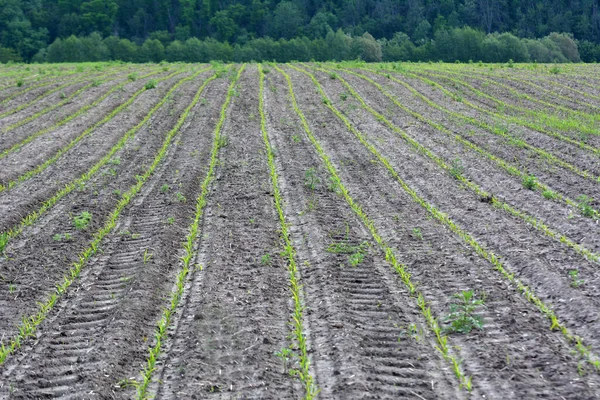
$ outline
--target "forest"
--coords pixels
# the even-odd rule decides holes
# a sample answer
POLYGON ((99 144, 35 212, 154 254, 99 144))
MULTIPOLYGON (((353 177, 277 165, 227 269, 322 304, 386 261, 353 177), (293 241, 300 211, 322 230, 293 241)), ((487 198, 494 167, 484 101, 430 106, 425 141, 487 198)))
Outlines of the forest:
POLYGON ((591 62, 600 61, 600 16, 598 0, 328 0, 128 0, 0 0, 0 61, 65 62, 116 60, 136 62, 163 61, 202 62, 212 60, 231 61, 272 60, 281 62, 317 60, 412 61, 483 62, 591 62))

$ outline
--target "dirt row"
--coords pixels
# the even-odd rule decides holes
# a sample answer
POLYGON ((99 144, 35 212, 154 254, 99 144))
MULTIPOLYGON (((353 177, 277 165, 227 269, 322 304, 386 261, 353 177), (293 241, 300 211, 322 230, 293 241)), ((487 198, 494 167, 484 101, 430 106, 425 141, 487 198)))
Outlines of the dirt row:
MULTIPOLYGON (((191 73, 187 70, 160 83, 156 89, 145 91, 128 107, 116 115, 109 121, 92 132, 61 157, 49 168, 19 184, 9 191, 0 194, 0 207, 4 212, 0 221, 0 227, 4 230, 17 223, 20 217, 35 209, 58 190, 86 172, 112 148, 128 131, 139 123, 155 104, 159 103, 171 87, 191 73)), ((1 165, 5 165, 5 181, 16 178, 33 168, 65 146, 94 122, 101 119, 96 113, 85 113, 81 118, 77 118, 57 130, 36 139, 18 152, 10 155, 0 161, 1 165), (23 158, 26 153, 30 158, 24 158, 28 161, 23 163, 23 158), (93 118, 91 123, 86 122, 87 118, 93 118)), ((136 88, 143 86, 143 81, 123 92, 117 93, 107 99, 96 112, 102 111, 107 114, 118 105, 127 101, 136 88)), ((158 115, 172 116, 185 105, 169 101, 158 115)), ((103 172, 105 180, 109 181, 114 173, 110 169, 118 170, 121 166, 112 164, 107 171, 103 172)), ((153 127, 144 129, 154 132, 153 127)), ((200 77, 208 77, 207 72, 200 77)))
MULTIPOLYGON (((460 347, 459 355, 464 359, 464 368, 472 374, 476 392, 494 398, 497 394, 517 398, 547 394, 549 382, 553 393, 593 393, 597 379, 594 375, 581 379, 577 373, 577 358, 571 355, 571 349, 560 336, 548 330, 548 323, 532 305, 494 273, 490 265, 476 256, 456 237, 428 218, 426 212, 409 199, 383 168, 372 162, 373 156, 321 106, 321 100, 309 89, 313 85, 306 76, 290 71, 299 89, 297 95, 311 125, 329 156, 338 167, 352 194, 374 221, 388 243, 394 246, 438 316, 443 316, 447 311, 453 294, 466 289, 485 294, 487 307, 485 313, 487 327, 484 332, 473 331, 470 335, 450 338, 460 347), (422 234, 424 250, 413 246, 415 227, 422 234), (541 376, 533 372, 541 369, 541 376)), ((372 143, 385 155, 406 180, 479 239, 502 257, 508 267, 532 285, 535 290, 546 289, 545 297, 569 299, 589 303, 581 293, 575 294, 563 277, 550 280, 549 264, 558 262, 554 258, 564 254, 562 264, 569 261, 570 255, 518 224, 457 190, 456 185, 417 156, 390 142, 379 144, 375 137, 372 143), (523 247, 538 250, 543 261, 532 259, 520 251, 523 247), (544 248, 551 252, 543 260, 544 248), (560 288, 568 291, 562 297, 560 288)), ((593 333, 596 329, 589 317, 594 314, 595 304, 587 304, 587 308, 555 303, 559 315, 568 318, 571 327, 585 326, 578 330, 597 349, 593 333)), ((371 137, 384 132, 376 123, 354 122, 371 137)))
MULTIPOLYGON (((7 128, 20 121, 33 116, 40 112, 44 112, 72 95, 81 89, 92 84, 92 85, 60 107, 36 119, 25 125, 30 129, 39 129, 45 127, 44 121, 49 119, 48 114, 55 116, 49 121, 57 122, 60 117, 68 116, 97 98, 101 96, 113 86, 119 83, 127 82, 127 77, 134 69, 126 69, 128 70, 108 71, 96 78, 92 78, 65 88, 65 89, 47 96, 30 106, 4 118, 0 119, 0 131, 4 132, 7 128)), ((145 68, 141 70, 142 75, 151 72, 151 69, 145 68)), ((159 70, 155 68, 154 71, 158 72, 159 70)))
MULTIPOLYGON (((161 165, 121 217, 115 229, 101 244, 102 252, 87 265, 81 278, 57 306, 56 311, 39 330, 38 340, 4 367, 4 378, 12 387, 12 396, 19 398, 37 398, 51 396, 110 398, 117 396, 130 397, 121 393, 118 382, 136 375, 147 354, 147 348, 178 268, 181 245, 187 233, 187 227, 194 212, 194 199, 199 194, 200 183, 208 163, 212 133, 227 86, 226 79, 219 79, 209 84, 202 96, 206 101, 198 103, 180 130, 161 165)), ((69 221, 54 221, 82 209, 91 211, 94 219, 89 233, 98 229, 111 205, 114 190, 124 190, 135 182, 134 175, 148 166, 166 134, 175 123, 202 83, 199 77, 174 93, 172 104, 163 108, 119 155, 121 163, 115 167, 118 173, 107 182, 106 177, 100 176, 92 182, 89 190, 75 193, 63 202, 65 207, 55 216, 49 215, 40 226, 36 246, 48 249, 56 261, 52 271, 36 271, 46 282, 70 264, 59 259, 73 254, 79 242, 84 246, 89 236, 80 241, 77 232, 72 232, 76 242, 51 243, 52 233, 72 231, 68 226, 69 221)), ((50 254, 42 261, 38 252, 38 266, 41 261, 47 265, 50 254)), ((9 394, 6 385, 4 396, 9 394)))
MULTIPOLYGON (((532 151, 513 144, 507 139, 433 108, 416 97, 400 84, 392 82, 379 75, 360 71, 386 87, 396 98, 401 100, 406 106, 433 121, 452 128, 453 133, 457 134, 532 175, 574 199, 583 194, 598 199, 598 188, 591 179, 585 178, 567 169, 549 161, 532 151)), ((504 123, 493 119, 462 103, 453 101, 439 91, 421 81, 400 75, 394 75, 434 102, 453 112, 471 117, 484 122, 493 127, 499 127, 515 138, 521 138, 531 145, 546 151, 584 171, 596 174, 600 173, 600 158, 585 150, 520 125, 504 123)), ((399 108, 394 105, 386 115, 393 117, 395 110, 399 108)))

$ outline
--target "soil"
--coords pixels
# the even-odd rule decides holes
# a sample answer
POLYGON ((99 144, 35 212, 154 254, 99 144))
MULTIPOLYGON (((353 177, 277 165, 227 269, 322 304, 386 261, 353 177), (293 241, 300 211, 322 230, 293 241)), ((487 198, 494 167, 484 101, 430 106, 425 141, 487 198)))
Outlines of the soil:
MULTIPOLYGON (((326 105, 309 77, 285 64, 281 66, 291 77, 297 103, 315 137, 339 175, 350 196, 407 271, 448 338, 449 351, 460 361, 460 370, 472 379, 472 394, 460 386, 418 304, 366 226, 341 195, 293 107, 286 79, 269 65, 263 95, 267 134, 273 149, 278 182, 299 270, 304 332, 310 362, 309 371, 320 391, 317 399, 470 399, 591 399, 600 397, 600 376, 560 331, 551 331, 549 319, 461 238, 429 215, 326 105), (462 334, 451 330, 448 318, 460 292, 471 291, 485 303, 474 310, 483 326, 462 334)), ((257 66, 249 64, 234 88, 222 128, 222 141, 194 248, 192 267, 157 360, 148 395, 158 399, 304 399, 304 386, 293 372, 299 368, 296 356, 285 362, 276 354, 289 347, 296 351, 291 329, 293 307, 287 262, 282 258, 282 240, 259 114, 259 78, 257 66)), ((124 210, 78 278, 52 308, 33 336, 0 365, 0 399, 19 398, 136 399, 136 387, 154 341, 156 326, 168 306, 182 262, 183 247, 210 162, 215 131, 233 74, 229 72, 209 83, 158 166, 124 210)), ((566 246, 481 199, 368 112, 330 75, 310 68, 332 102, 418 196, 437 208, 500 260, 506 269, 533 291, 594 355, 600 354, 600 273, 597 266, 566 246)), ((0 259, 0 341, 15 337, 20 319, 36 312, 109 217, 121 197, 149 167, 168 134, 212 70, 180 86, 144 126, 85 185, 72 191, 9 243, 0 259), (89 227, 78 231, 72 219, 83 211, 93 214, 89 227)), ((442 132, 397 107, 372 84, 351 74, 337 71, 371 107, 447 163, 461 159, 465 176, 499 199, 531 215, 590 250, 600 253, 599 224, 563 203, 546 200, 487 159, 442 132)), ((192 72, 186 71, 141 94, 128 108, 92 132, 47 169, 0 194, 0 232, 8 230, 64 186, 84 174, 157 104, 172 86, 192 72)), ((573 199, 583 192, 597 199, 600 195, 599 185, 508 145, 491 133, 431 107, 401 85, 377 74, 364 72, 412 110, 528 172, 573 199)), ((0 182, 11 181, 37 166, 128 99, 145 82, 139 79, 64 126, 46 133, 0 161, 0 182)), ((101 86, 84 91, 73 102, 1 136, 3 149, 79 109, 127 78, 125 69, 101 86)), ((502 76, 531 77, 536 84, 558 82, 592 94, 594 66, 572 66, 564 75, 548 76, 540 72, 500 71, 492 78, 542 99, 531 86, 517 85, 502 76)), ((591 155, 521 126, 510 128, 583 169, 600 172, 600 167, 591 155)), ((446 97, 421 80, 394 73, 422 94, 451 111, 494 123, 490 118, 446 97)), ((9 117, 11 124, 53 104, 52 95, 9 117)), ((502 90, 485 91, 512 104, 521 104, 502 90)), ((592 101, 565 88, 561 95, 592 101)), ((476 85, 482 79, 474 73, 466 80, 476 85)), ((474 96, 470 100, 490 109, 494 108, 474 96)), ((576 104, 545 100, 576 109, 576 104)))

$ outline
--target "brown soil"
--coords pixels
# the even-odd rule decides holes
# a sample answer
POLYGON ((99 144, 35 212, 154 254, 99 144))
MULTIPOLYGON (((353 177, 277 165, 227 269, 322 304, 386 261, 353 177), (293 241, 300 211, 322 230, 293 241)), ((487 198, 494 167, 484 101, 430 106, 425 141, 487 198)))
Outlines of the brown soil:
MULTIPOLYGON (((264 98, 267 134, 272 145, 285 216, 296 253, 311 374, 320 391, 318 399, 435 399, 476 398, 507 399, 599 399, 600 377, 560 332, 551 330, 549 320, 483 258, 412 199, 377 159, 324 103, 310 78, 288 66, 281 66, 291 77, 299 108, 351 196, 405 267, 443 328, 457 293, 472 289, 486 304, 476 310, 484 325, 465 334, 448 332, 449 346, 473 384, 472 394, 460 387, 450 365, 442 356, 420 308, 366 227, 331 183, 327 170, 293 108, 286 80, 272 66, 266 76, 264 98)), ((288 372, 299 367, 297 357, 284 364, 275 354, 294 343, 290 325, 293 306, 265 146, 260 129, 258 68, 250 64, 235 87, 222 130, 223 142, 207 197, 192 265, 149 386, 149 397, 160 399, 304 399, 302 383, 288 372)), ((0 399, 19 398, 135 399, 135 388, 122 384, 127 380, 140 381, 154 334, 180 270, 184 243, 209 164, 216 127, 232 74, 211 81, 155 171, 119 217, 117 225, 100 244, 100 251, 85 264, 81 275, 54 306, 35 334, 0 366, 0 399)), ((328 73, 314 72, 330 100, 412 189, 500 258, 504 266, 544 301, 593 354, 600 354, 600 275, 598 265, 476 196, 369 113, 328 73), (569 272, 578 270, 577 285, 569 272)), ((104 223, 121 196, 149 166, 167 135, 210 72, 182 85, 139 132, 85 185, 66 196, 7 246, 0 262, 0 343, 17 334, 16 325, 48 296, 104 223), (72 218, 84 210, 94 216, 87 230, 75 230, 72 218), (54 237, 70 233, 70 241, 54 237)), ((367 103, 446 162, 461 158, 465 176, 499 198, 590 249, 600 253, 598 221, 580 216, 577 210, 524 189, 520 181, 450 137, 399 109, 373 85, 352 75, 339 72, 367 103)), ((82 175, 154 106, 188 71, 144 92, 132 105, 86 137, 48 169, 0 194, 0 232, 5 231, 68 183, 82 175)), ((598 185, 507 145, 491 134, 430 107, 400 85, 375 74, 367 73, 414 111, 524 169, 573 198, 584 192, 598 199, 598 185)), ((68 124, 37 139, 0 161, 0 181, 6 182, 35 167, 124 101, 145 82, 136 81, 68 124)), ((520 127, 514 127, 540 146, 547 146, 583 169, 600 171, 593 159, 520 127)), ((108 83, 78 95, 78 104, 69 104, 26 125, 30 130, 49 126, 68 110, 72 113, 109 89, 108 83)), ((486 118, 418 80, 395 74, 436 103, 475 118, 486 118)), ((579 90, 587 90, 574 74, 564 79, 579 90)), ((26 137, 26 128, 12 132, 16 143, 26 137)), ((11 122, 34 113, 17 113, 11 122)), ((51 105, 50 97, 34 107, 51 105)))

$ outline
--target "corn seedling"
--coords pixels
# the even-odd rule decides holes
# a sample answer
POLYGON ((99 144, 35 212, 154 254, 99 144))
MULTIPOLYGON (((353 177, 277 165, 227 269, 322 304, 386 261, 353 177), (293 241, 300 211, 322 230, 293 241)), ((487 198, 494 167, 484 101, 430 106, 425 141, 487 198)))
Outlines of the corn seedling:
POLYGON ((143 256, 143 263, 145 264, 151 260, 153 256, 153 254, 151 253, 149 253, 148 249, 145 249, 143 256))
POLYGON ((314 382, 314 378, 310 371, 310 362, 306 342, 306 337, 304 333, 303 316, 304 307, 302 303, 302 291, 298 277, 298 266, 296 260, 296 251, 292 243, 288 229, 289 225, 286 219, 283 209, 284 200, 279 188, 279 182, 274 161, 274 157, 268 136, 266 118, 264 107, 264 73, 262 73, 262 66, 259 64, 259 111, 261 118, 261 131, 266 150, 274 198, 275 207, 279 216, 281 237, 282 237, 284 246, 283 255, 288 264, 289 280, 289 286, 293 300, 294 308, 291 325, 293 329, 292 337, 294 338, 298 349, 297 357, 298 357, 300 369, 296 375, 302 382, 304 386, 304 400, 311 400, 315 398, 320 391, 314 382))

